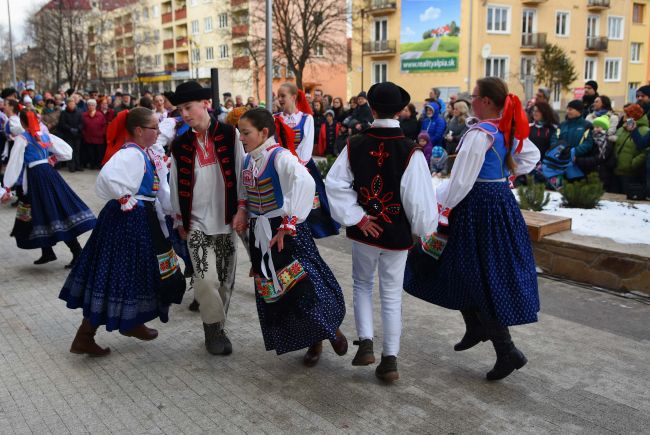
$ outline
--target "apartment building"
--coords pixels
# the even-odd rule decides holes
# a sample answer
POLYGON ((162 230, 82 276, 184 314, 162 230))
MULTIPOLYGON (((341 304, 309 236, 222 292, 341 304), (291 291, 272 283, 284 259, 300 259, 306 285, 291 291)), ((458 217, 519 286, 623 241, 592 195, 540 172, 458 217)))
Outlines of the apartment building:
POLYGON ((547 43, 561 46, 575 66, 578 77, 567 92, 556 85, 552 91, 552 104, 559 109, 570 100, 581 95, 585 80, 596 80, 599 84, 599 93, 610 96, 616 107, 621 108, 624 103, 633 99, 634 89, 650 79, 648 67, 650 30, 649 0, 455 0, 422 2, 415 0, 354 0, 351 93, 367 88, 374 83, 387 80, 398 83, 409 91, 416 102, 427 98, 431 87, 441 88, 444 96, 461 91, 471 91, 477 78, 484 76, 497 76, 506 80, 511 91, 523 98, 531 96, 535 85, 535 69, 539 54, 547 43))

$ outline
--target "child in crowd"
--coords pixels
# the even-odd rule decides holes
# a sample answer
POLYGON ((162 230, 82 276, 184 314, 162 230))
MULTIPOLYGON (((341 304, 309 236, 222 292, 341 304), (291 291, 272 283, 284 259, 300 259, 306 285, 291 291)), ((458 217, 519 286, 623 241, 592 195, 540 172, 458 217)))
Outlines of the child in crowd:
POLYGON ((429 166, 432 176, 439 177, 447 175, 447 165, 448 155, 446 150, 441 146, 437 145, 432 148, 431 154, 431 158, 429 162, 429 166))

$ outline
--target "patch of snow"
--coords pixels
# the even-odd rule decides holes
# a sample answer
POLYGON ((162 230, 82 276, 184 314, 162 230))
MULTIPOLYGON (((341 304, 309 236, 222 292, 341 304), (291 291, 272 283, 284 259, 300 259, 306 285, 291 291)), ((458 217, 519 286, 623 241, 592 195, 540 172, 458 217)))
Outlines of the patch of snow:
MULTIPOLYGON (((601 200, 596 209, 565 208, 561 206, 561 194, 557 192, 550 192, 550 201, 541 212, 554 215, 572 218, 572 232, 580 235, 610 238, 619 243, 630 244, 650 244, 650 204, 635 204, 624 202, 601 200)), ((512 191, 517 198, 517 190, 512 191)))

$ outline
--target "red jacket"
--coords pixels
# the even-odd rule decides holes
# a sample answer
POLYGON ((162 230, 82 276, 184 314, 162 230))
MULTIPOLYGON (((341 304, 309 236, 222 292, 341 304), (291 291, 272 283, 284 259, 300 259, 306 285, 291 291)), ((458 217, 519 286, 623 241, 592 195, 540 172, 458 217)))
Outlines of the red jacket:
MULTIPOLYGON (((313 152, 314 155, 319 156, 324 156, 327 148, 327 144, 326 133, 327 122, 324 122, 321 126, 318 138, 318 141, 316 149, 313 152)), ((338 138, 341 123, 336 123, 335 130, 335 140, 337 136, 338 138)))
POLYGON ((91 144, 103 144, 105 141, 107 123, 103 114, 96 110, 94 116, 90 117, 90 111, 82 112, 82 128, 83 142, 91 144))

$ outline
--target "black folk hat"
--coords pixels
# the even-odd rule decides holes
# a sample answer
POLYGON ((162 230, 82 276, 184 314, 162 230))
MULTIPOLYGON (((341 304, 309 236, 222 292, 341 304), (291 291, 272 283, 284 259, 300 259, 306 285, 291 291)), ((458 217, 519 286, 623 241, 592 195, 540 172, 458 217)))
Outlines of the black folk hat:
POLYGON ((406 105, 410 102, 410 96, 407 91, 391 82, 375 83, 368 91, 368 102, 371 108, 376 111, 388 114, 393 114, 402 111, 406 105))
POLYGON ((205 88, 195 81, 188 81, 177 86, 172 98, 169 99, 171 103, 176 106, 183 103, 194 101, 208 100, 212 98, 212 92, 210 88, 205 88))

